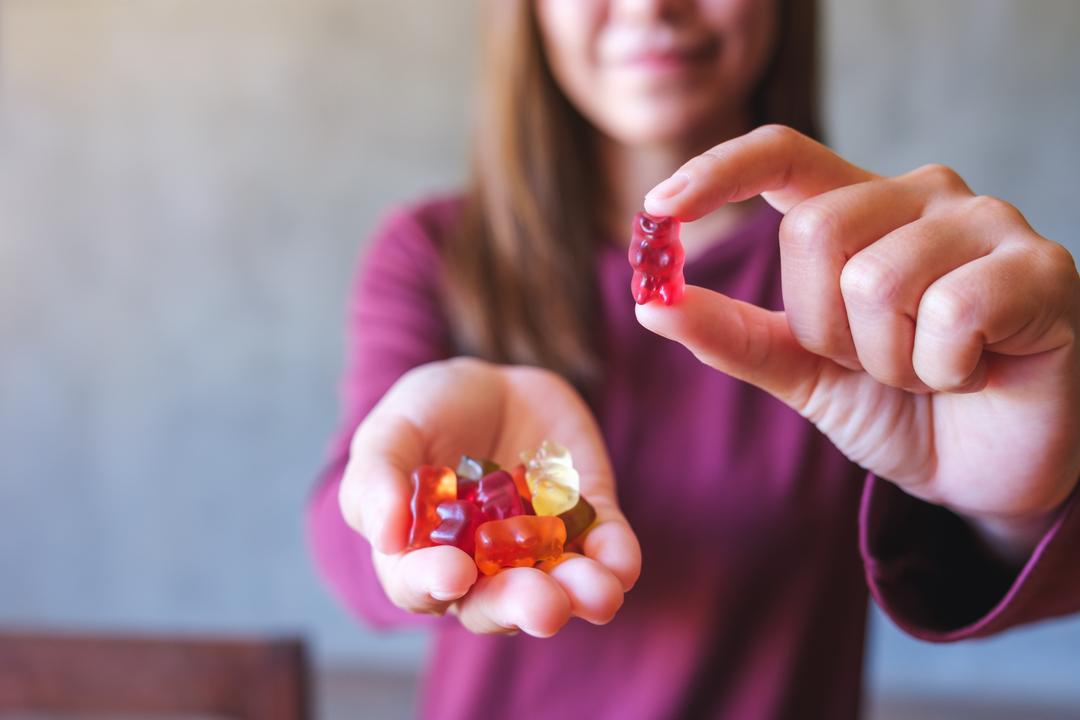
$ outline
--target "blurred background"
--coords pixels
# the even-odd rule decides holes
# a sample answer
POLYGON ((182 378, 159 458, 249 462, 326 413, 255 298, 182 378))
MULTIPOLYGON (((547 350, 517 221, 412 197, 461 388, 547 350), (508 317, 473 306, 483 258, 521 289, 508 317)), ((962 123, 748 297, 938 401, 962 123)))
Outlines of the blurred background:
MULTIPOLYGON (((303 542, 302 509, 338 413, 335 391, 342 360, 345 292, 369 230, 388 205, 457 185, 463 176, 474 31, 471 2, 369 0, 0 0, 0 626, 304 633, 314 647, 324 717, 347 716, 351 702, 373 717, 406 717, 424 640, 412 634, 375 635, 347 617, 318 585, 303 542)), ((898 173, 930 161, 949 163, 977 190, 1016 203, 1037 230, 1080 254, 1080 183, 1080 3, 1075 0, 828 0, 824 1, 826 130, 832 145, 851 160, 882 173, 898 173)), ((1046 623, 993 639, 940 648, 906 638, 875 613, 867 672, 870 717, 947 717, 973 701, 988 718, 1005 707, 1028 707, 1027 717, 1080 717, 1080 618, 1046 623)))

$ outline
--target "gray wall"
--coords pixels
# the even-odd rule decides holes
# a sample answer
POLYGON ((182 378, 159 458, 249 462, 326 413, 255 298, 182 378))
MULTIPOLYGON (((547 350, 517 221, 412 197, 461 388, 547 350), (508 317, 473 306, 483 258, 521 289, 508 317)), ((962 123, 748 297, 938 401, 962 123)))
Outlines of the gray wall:
MULTIPOLYGON (((461 178, 472 4, 359 0, 0 0, 0 528, 0 623, 220 629, 298 629, 311 633, 325 662, 411 667, 423 648, 416 635, 375 636, 349 621, 317 587, 303 545, 300 510, 337 414, 334 391, 341 362, 343 301, 358 249, 382 207, 454 183, 461 178)), ((1080 156, 1080 4, 1072 0, 954 0, 950 2, 826 2, 828 128, 838 150, 876 170, 895 173, 932 160, 952 164, 980 191, 1001 195, 1021 206, 1038 230, 1079 250, 1080 204, 1073 199, 1080 156)), ((985 642, 942 648, 914 643, 877 619, 869 667, 871 683, 883 692, 983 693, 1080 700, 1080 619, 1046 624, 985 642)))

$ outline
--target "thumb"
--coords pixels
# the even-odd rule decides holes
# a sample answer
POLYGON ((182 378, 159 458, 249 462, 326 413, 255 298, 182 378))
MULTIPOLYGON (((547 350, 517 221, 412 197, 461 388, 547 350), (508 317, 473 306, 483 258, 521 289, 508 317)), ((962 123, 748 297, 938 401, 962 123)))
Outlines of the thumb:
POLYGON ((803 348, 792 335, 784 313, 766 310, 703 288, 688 285, 682 302, 669 306, 656 302, 636 306, 637 319, 641 325, 659 335, 684 345, 702 362, 720 371, 761 388, 800 412, 804 410, 825 367, 830 361, 803 348))

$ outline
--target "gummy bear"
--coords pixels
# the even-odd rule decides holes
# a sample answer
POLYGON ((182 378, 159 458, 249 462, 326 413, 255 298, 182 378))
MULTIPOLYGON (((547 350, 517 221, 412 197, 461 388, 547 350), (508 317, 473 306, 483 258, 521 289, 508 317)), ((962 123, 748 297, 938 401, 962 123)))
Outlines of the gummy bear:
POLYGON ((517 488, 519 493, 524 499, 531 499, 531 492, 525 478, 525 465, 519 464, 510 471, 513 480, 517 488))
POLYGON ((536 514, 531 501, 532 496, 526 478, 526 473, 524 465, 519 464, 512 469, 511 474, 514 483, 522 499, 524 507, 524 514, 532 515, 536 514))
POLYGON ((515 516, 524 514, 524 508, 522 499, 510 474, 503 470, 498 470, 485 476, 480 480, 475 500, 486 520, 500 520, 515 516))
POLYGON ((408 547, 411 549, 432 546, 430 534, 441 522, 437 509, 440 503, 456 499, 457 490, 455 473, 449 468, 425 465, 415 468, 411 476, 413 491, 411 506, 413 522, 410 531, 408 547))
POLYGON ((577 504, 571 509, 559 515, 566 527, 567 543, 574 542, 592 525, 596 518, 596 513, 594 508, 583 496, 579 496, 577 504))
POLYGON ((436 545, 452 545, 471 555, 474 554, 476 530, 485 520, 482 512, 473 502, 465 500, 451 500, 440 503, 435 510, 442 522, 430 532, 430 541, 436 545))
POLYGON ((522 515, 506 519, 487 522, 481 525, 476 532, 475 562, 484 575, 492 575, 505 567, 530 567, 539 562, 556 558, 562 554, 566 538, 566 529, 562 519, 555 517, 522 515))
POLYGON ((670 305, 681 300, 685 291, 683 272, 685 253, 679 238, 679 223, 675 218, 654 216, 640 211, 635 217, 629 253, 629 260, 634 272, 630 289, 637 304, 644 304, 658 296, 664 304, 670 305))
POLYGON ((456 472, 458 478, 457 499, 475 501, 475 497, 478 490, 478 485, 481 478, 499 469, 499 465, 490 460, 462 455, 459 461, 456 472))
POLYGON ((569 451, 565 447, 546 439, 537 451, 531 455, 523 452, 522 457, 526 465, 526 479, 531 495, 531 500, 535 513, 542 516, 555 516, 572 509, 577 503, 579 498, 580 476, 573 466, 569 451))

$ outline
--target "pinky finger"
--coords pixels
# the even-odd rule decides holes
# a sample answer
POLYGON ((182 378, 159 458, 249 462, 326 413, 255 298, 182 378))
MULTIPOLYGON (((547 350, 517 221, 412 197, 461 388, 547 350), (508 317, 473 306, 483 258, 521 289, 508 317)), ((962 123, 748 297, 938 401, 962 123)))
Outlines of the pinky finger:
POLYGON ((1068 306, 1067 294, 1074 283, 1058 281, 1053 272, 1042 271, 1027 252, 1002 247, 989 254, 950 272, 933 283, 922 296, 918 307, 912 363, 917 374, 928 385, 938 391, 967 392, 979 390, 986 380, 986 362, 984 350, 1015 356, 1033 355, 1055 349, 1069 342, 1071 337, 1068 322, 1061 309, 1068 306))

